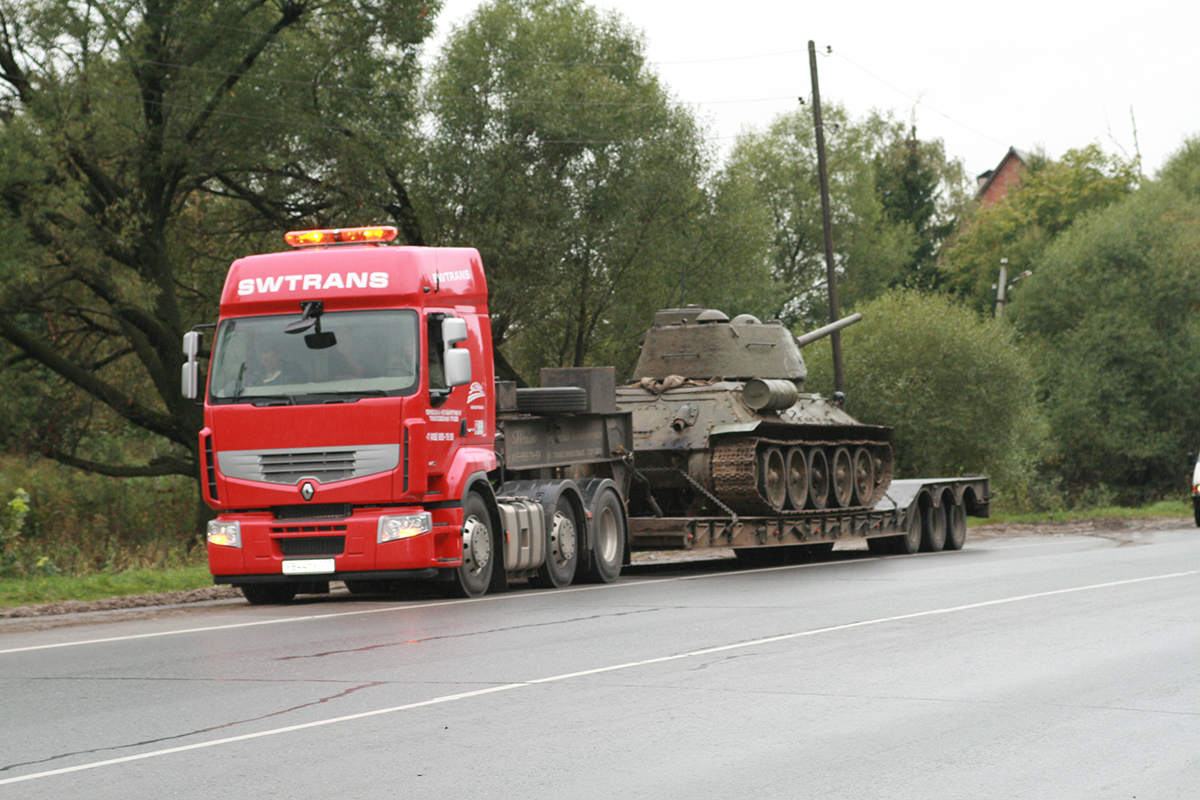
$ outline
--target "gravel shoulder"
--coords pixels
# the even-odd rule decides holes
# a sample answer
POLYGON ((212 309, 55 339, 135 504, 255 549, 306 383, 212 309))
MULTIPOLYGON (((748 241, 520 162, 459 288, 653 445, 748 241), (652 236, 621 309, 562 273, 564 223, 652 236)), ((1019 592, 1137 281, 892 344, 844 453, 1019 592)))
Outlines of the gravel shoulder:
MULTIPOLYGON (((0 633, 102 623, 110 621, 169 616, 185 613, 199 604, 206 606, 244 604, 240 591, 229 586, 214 586, 186 591, 114 597, 90 601, 62 601, 53 603, 0 609, 0 633)), ((1148 518, 1057 521, 1050 520, 1031 523, 987 524, 970 527, 967 546, 973 541, 1030 537, 1080 535, 1107 538, 1121 545, 1138 543, 1148 532, 1195 527, 1190 517, 1148 518)), ((731 550, 708 549, 688 551, 656 551, 635 553, 632 560, 635 565, 678 563, 734 557, 731 550)), ((838 549, 867 549, 864 540, 838 545, 838 549)), ((333 591, 345 591, 339 584, 333 591)))

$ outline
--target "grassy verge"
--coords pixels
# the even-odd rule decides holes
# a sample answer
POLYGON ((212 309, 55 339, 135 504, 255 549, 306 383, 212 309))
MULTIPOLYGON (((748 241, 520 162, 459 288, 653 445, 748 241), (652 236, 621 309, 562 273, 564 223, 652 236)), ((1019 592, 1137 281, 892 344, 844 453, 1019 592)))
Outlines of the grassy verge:
POLYGON ((1075 521, 1099 519, 1123 519, 1165 517, 1191 517, 1193 513, 1191 503, 1187 501, 1161 501, 1150 505, 1135 508, 1109 507, 1021 514, 994 514, 988 518, 968 518, 968 525, 985 525, 1003 523, 1031 523, 1051 521, 1075 521))
POLYGON ((100 573, 77 577, 45 576, 0 579, 0 607, 24 606, 70 600, 86 601, 120 596, 180 591, 212 586, 212 577, 206 565, 157 569, 138 569, 112 573, 100 573))

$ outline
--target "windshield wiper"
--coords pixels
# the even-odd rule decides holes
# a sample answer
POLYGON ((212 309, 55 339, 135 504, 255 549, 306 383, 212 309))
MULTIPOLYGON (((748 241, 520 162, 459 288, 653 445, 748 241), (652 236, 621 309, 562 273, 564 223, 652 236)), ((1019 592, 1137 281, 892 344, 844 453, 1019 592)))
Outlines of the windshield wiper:
POLYGON ((287 405, 296 405, 295 397, 291 395, 256 395, 248 399, 257 407, 287 405))

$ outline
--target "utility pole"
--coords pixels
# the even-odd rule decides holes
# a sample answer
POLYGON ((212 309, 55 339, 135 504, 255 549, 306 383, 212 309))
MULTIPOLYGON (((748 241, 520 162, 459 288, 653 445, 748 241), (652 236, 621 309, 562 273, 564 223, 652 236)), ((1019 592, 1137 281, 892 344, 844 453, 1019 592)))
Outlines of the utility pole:
POLYGON ((1003 316, 1006 299, 1006 291, 1008 282, 1007 275, 1007 266, 1008 262, 1007 258, 1000 258, 999 280, 997 286, 997 295, 995 307, 995 317, 1003 316))
MULTIPOLYGON (((818 168, 827 277, 830 323, 836 322, 838 318, 837 290, 832 237, 831 212, 829 200, 828 181, 817 69, 815 43, 810 39, 808 46, 812 87, 812 102, 818 162, 818 168)), ((835 331, 830 335, 834 375, 834 386, 835 392, 845 393, 840 331, 835 331)))

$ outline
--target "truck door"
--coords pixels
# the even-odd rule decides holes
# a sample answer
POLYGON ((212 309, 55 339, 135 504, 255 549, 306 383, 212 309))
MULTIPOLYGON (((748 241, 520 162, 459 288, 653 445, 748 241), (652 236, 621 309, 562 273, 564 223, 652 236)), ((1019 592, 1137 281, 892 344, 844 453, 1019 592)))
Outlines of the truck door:
MULTIPOLYGON (((430 312, 426 318, 426 387, 428 405, 426 409, 426 452, 429 474, 433 476, 441 475, 450 463, 454 451, 464 432, 467 393, 464 387, 454 388, 447 385, 445 376, 444 355, 445 345, 442 333, 442 321, 453 315, 443 312, 430 312)), ((431 482, 431 492, 436 490, 435 484, 431 482)))

